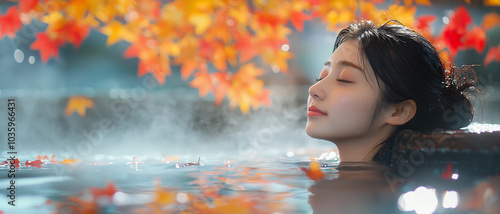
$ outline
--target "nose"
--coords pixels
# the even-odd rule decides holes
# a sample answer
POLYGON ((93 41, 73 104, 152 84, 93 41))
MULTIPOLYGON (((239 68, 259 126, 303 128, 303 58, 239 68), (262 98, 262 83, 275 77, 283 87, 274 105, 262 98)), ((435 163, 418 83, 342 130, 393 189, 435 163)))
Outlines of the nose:
POLYGON ((316 83, 309 88, 309 93, 310 97, 311 97, 316 100, 320 100, 324 98, 324 94, 321 89, 320 86, 321 81, 316 83))

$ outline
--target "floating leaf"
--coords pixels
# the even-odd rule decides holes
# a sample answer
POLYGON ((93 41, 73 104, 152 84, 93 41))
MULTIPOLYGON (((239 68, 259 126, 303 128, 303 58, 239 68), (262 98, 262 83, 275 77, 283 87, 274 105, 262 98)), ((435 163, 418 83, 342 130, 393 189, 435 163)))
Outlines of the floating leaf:
POLYGON ((85 117, 87 108, 93 108, 94 104, 93 100, 87 97, 81 96, 74 96, 70 97, 66 107, 65 116, 69 116, 73 114, 74 112, 78 113, 81 117, 85 117))
POLYGON ((308 169, 304 168, 301 168, 302 172, 303 170, 309 178, 315 181, 317 181, 323 178, 324 177, 324 173, 322 172, 320 164, 312 159, 311 160, 311 161, 308 169))
POLYGON ((41 168, 41 166, 43 163, 43 162, 39 160, 29 161, 28 160, 25 162, 25 166, 27 166, 41 168))
POLYGON ((67 158, 66 159, 58 163, 69 164, 71 164, 76 162, 79 160, 75 159, 71 159, 67 158))

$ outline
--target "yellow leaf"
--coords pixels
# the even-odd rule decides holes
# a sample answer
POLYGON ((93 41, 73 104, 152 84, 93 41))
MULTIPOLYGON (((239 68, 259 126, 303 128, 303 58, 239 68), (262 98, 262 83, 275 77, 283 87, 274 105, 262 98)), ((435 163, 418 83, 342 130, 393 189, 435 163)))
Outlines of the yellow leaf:
POLYGON ((193 25, 195 26, 195 31, 196 35, 202 35, 208 28, 211 24, 212 22, 212 18, 210 14, 191 14, 189 17, 189 22, 193 25))
POLYGON ((67 158, 66 159, 58 163, 69 164, 71 164, 76 162, 79 160, 75 159, 71 159, 67 158))
POLYGON ((93 100, 87 97, 81 96, 73 96, 71 97, 70 97, 66 107, 65 116, 69 116, 75 112, 79 114, 81 117, 85 117, 87 108, 93 108, 94 104, 93 100))
POLYGON ((91 4, 95 4, 97 2, 92 2, 92 0, 71 0, 73 1, 69 1, 68 4, 65 9, 66 9, 66 14, 71 16, 72 18, 77 19, 81 19, 85 16, 88 9, 91 4))
POLYGON ((430 0, 415 0, 415 3, 421 5, 425 5, 430 6, 431 4, 430 0))
POLYGON ((110 22, 109 23, 109 24, 101 28, 102 33, 108 36, 107 41, 107 45, 110 46, 117 42, 121 40, 124 40, 130 42, 134 40, 135 40, 133 34, 124 26, 119 22, 114 20, 110 22))
POLYGON ((415 21, 416 6, 408 7, 396 5, 392 5, 388 7, 387 13, 382 14, 381 20, 379 21, 384 22, 390 20, 394 20, 394 19, 399 21, 403 24, 407 26, 413 26, 415 21))
POLYGON ((52 29, 58 29, 62 27, 66 22, 66 20, 61 12, 54 12, 47 15, 42 18, 42 22, 47 23, 48 25, 48 29, 46 30, 50 31, 52 29))
POLYGON ((484 3, 485 6, 500 6, 500 0, 485 0, 484 3))

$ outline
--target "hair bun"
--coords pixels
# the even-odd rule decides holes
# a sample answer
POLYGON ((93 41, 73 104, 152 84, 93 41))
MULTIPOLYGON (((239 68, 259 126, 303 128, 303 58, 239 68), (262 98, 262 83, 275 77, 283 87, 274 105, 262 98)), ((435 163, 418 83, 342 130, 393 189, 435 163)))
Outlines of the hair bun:
POLYGON ((450 129, 455 130, 469 125, 472 121, 474 109, 470 100, 466 93, 469 90, 478 90, 475 86, 477 79, 476 75, 472 67, 473 65, 466 65, 462 66, 452 66, 451 71, 445 70, 445 79, 440 98, 440 102, 443 108, 443 121, 441 127, 445 129, 450 129))

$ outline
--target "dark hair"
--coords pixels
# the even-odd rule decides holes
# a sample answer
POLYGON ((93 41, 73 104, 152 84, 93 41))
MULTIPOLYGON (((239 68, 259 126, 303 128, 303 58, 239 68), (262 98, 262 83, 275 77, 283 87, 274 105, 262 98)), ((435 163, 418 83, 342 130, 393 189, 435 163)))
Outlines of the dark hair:
POLYGON ((353 24, 339 32, 334 47, 334 51, 343 43, 349 40, 359 40, 360 53, 364 53, 374 72, 381 91, 379 102, 375 110, 375 116, 385 104, 395 104, 410 99, 415 101, 417 108, 415 116, 408 122, 398 128, 391 138, 403 129, 407 129, 419 131, 432 131, 436 129, 450 129, 455 130, 470 124, 473 117, 473 107, 465 93, 467 89, 474 87, 475 81, 475 73, 472 81, 468 76, 463 76, 468 72, 473 72, 470 67, 452 68, 451 71, 445 70, 445 66, 434 46, 424 37, 415 31, 394 20, 377 26, 370 21, 363 21, 353 24))

